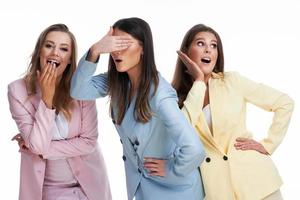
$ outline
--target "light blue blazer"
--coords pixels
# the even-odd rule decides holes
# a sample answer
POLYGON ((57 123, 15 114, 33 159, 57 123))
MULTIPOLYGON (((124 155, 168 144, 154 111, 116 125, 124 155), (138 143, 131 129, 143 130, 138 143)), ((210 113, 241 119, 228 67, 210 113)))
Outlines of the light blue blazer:
MULTIPOLYGON (((159 84, 156 93, 149 101, 151 109, 154 114, 149 122, 145 123, 137 122, 134 117, 134 112, 135 98, 133 98, 120 125, 115 124, 123 146, 123 158, 125 166, 128 199, 132 200, 135 195, 136 200, 202 200, 204 196, 201 178, 198 168, 205 156, 204 149, 202 144, 193 128, 191 127, 178 106, 176 92, 166 80, 159 75, 159 84), (167 168, 165 177, 149 176, 147 171, 143 166, 143 157, 153 157, 167 160, 167 168)), ((71 86, 71 96, 76 99, 85 100, 90 100, 106 96, 108 88, 107 74, 93 75, 96 69, 96 64, 85 60, 86 54, 81 59, 78 67, 72 79, 71 86)), ((117 109, 113 107, 114 113, 117 109)))

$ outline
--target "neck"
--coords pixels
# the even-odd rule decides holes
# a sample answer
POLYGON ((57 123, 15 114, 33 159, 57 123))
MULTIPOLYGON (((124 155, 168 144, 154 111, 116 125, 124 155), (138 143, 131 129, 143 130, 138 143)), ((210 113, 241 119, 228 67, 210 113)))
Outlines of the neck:
POLYGON ((139 85, 141 72, 141 66, 137 66, 135 67, 134 67, 128 71, 127 72, 128 75, 131 83, 132 88, 131 89, 134 94, 137 89, 139 85))
POLYGON ((210 74, 204 75, 204 81, 207 86, 208 84, 209 79, 211 76, 211 72, 210 74))

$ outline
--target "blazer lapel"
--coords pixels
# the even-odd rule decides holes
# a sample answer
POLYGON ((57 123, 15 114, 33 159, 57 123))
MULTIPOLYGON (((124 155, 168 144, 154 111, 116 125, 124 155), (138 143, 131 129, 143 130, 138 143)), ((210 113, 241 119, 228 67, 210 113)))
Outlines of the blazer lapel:
POLYGON ((222 147, 216 142, 217 132, 216 123, 214 123, 218 121, 218 115, 223 112, 222 111, 222 106, 219 105, 223 105, 218 102, 218 99, 223 98, 219 96, 218 91, 218 87, 217 83, 220 77, 217 76, 220 76, 214 73, 213 73, 211 78, 209 80, 209 85, 208 83, 209 91, 210 111, 211 111, 212 129, 213 134, 212 134, 206 121, 203 112, 201 114, 201 119, 207 140, 218 150, 223 154, 225 153, 222 147))

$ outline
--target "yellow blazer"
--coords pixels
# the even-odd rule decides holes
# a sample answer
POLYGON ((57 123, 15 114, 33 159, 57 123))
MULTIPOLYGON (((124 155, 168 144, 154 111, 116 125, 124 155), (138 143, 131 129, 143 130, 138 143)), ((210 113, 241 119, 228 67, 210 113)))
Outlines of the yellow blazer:
POLYGON ((212 120, 212 134, 206 122, 204 114, 202 110, 206 86, 203 82, 195 81, 184 103, 182 110, 199 135, 204 145, 207 156, 205 160, 200 167, 206 196, 205 200, 260 200, 279 189, 282 184, 282 181, 277 170, 270 157, 253 150, 244 151, 235 149, 234 144, 236 138, 240 137, 251 138, 252 134, 246 129, 246 103, 251 103, 269 112, 274 112, 274 117, 266 138, 260 142, 271 155, 284 137, 288 127, 294 104, 293 100, 289 96, 263 84, 256 83, 239 75, 237 72, 228 72, 223 75, 213 73, 208 85, 212 120))

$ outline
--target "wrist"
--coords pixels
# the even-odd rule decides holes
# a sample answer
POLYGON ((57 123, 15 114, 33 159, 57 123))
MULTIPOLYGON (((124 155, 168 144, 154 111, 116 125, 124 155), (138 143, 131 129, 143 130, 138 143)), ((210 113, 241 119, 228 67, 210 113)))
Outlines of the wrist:
POLYGON ((53 109, 53 104, 51 100, 49 100, 42 98, 42 99, 44 103, 48 109, 53 109))
POLYGON ((86 60, 90 62, 97 63, 99 59, 100 54, 101 52, 93 45, 89 50, 87 55, 86 60))

